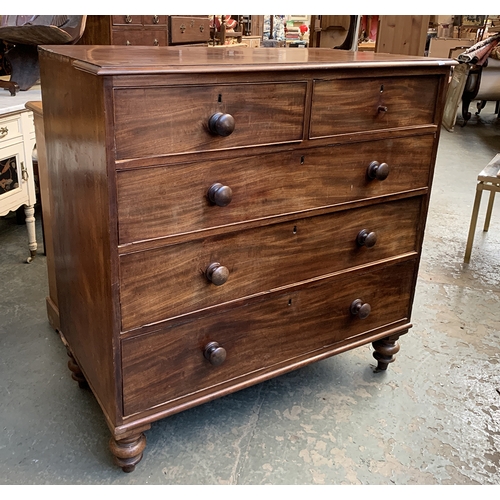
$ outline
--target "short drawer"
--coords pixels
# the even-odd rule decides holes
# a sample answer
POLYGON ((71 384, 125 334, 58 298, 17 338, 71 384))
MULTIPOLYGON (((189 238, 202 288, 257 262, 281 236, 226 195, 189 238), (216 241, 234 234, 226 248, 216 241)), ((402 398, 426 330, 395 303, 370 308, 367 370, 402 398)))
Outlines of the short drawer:
POLYGON ((362 78, 339 80, 316 80, 314 84, 310 134, 310 139, 350 133, 432 124, 434 123, 434 113, 440 80, 439 76, 411 76, 413 77, 369 78, 362 78))
POLYGON ((181 404, 184 397, 191 398, 201 391, 214 388, 223 384, 230 385, 258 377, 260 371, 292 362, 296 359, 346 340, 399 321, 409 319, 416 260, 351 273, 341 278, 331 278, 308 284, 290 291, 281 291, 249 301, 240 307, 214 312, 196 320, 174 322, 159 332, 122 340, 123 403, 125 416, 137 413, 153 406, 178 400, 173 404, 181 404), (226 351, 226 360, 219 366, 212 365, 204 356, 205 349, 211 342, 215 342, 226 351), (370 314, 363 319, 351 313, 351 305, 358 299, 372 308, 370 314))
POLYGON ((421 196, 403 200, 267 226, 124 255, 120 259, 120 287, 122 326, 124 331, 241 298, 354 267, 412 252, 417 252, 419 248, 417 237, 420 220, 421 196))
POLYGON ((112 31, 112 44, 117 45, 149 46, 166 46, 166 32, 161 30, 119 30, 117 29, 112 31))
POLYGON ((112 15, 111 18, 113 26, 142 26, 142 15, 112 15))
POLYGON ((143 15, 142 17, 143 25, 146 26, 155 26, 157 25, 162 26, 166 26, 167 24, 168 16, 164 15, 143 15))
POLYGON ((118 160, 132 158, 226 149, 245 146, 302 141, 306 87, 306 82, 198 86, 194 85, 152 88, 115 89, 114 93, 115 107, 116 155, 118 160), (225 137, 209 130, 210 119, 214 116, 231 121, 230 116, 234 121, 234 131, 225 137))
POLYGON ((434 140, 433 134, 424 136, 370 142, 240 158, 236 160, 231 158, 164 167, 146 168, 117 172, 117 195, 119 226, 119 239, 121 244, 162 237, 169 235, 200 230, 284 214, 297 213, 319 207, 326 207, 351 201, 373 198, 415 189, 424 188, 428 185, 434 140), (231 188, 233 199, 225 206, 219 206, 208 199, 209 188, 218 184, 231 188), (382 180, 368 178, 367 172, 369 165, 375 161, 388 164, 388 177, 382 180))
POLYGON ((170 16, 170 44, 178 44, 198 42, 205 42, 209 40, 211 36, 210 29, 210 24, 211 18, 207 16, 206 17, 186 16, 170 16))
POLYGON ((21 117, 18 115, 14 117, 8 117, 0 120, 0 145, 9 141, 13 139, 17 139, 22 137, 21 117))

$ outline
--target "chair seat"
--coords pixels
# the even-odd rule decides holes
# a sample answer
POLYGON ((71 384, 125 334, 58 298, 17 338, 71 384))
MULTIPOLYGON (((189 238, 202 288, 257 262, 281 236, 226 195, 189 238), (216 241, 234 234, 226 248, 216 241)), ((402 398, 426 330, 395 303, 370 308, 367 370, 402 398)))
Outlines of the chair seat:
POLYGON ((488 231, 496 192, 500 192, 500 154, 497 154, 480 173, 477 178, 478 182, 476 186, 476 192, 469 230, 464 258, 464 263, 468 264, 470 261, 471 252, 476 228, 478 215, 483 191, 490 191, 490 196, 485 219, 483 231, 488 231))
POLYGON ((478 181, 485 182, 500 183, 500 154, 497 154, 483 170, 482 170, 478 176, 478 181))
POLYGON ((37 45, 50 44, 66 44, 72 42, 72 36, 67 32, 56 26, 32 25, 24 25, 22 26, 6 26, 0 27, 0 39, 15 44, 37 45))

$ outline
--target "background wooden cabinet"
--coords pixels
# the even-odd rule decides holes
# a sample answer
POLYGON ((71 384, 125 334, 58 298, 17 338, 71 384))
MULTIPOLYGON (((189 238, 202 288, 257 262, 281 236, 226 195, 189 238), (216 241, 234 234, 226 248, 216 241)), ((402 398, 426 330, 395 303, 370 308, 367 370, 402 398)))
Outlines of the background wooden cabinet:
POLYGON ((111 16, 101 15, 87 17, 87 24, 84 34, 78 44, 85 45, 154 45, 159 46, 185 44, 206 43, 210 38, 210 22, 211 16, 206 15, 194 16, 141 15, 115 15, 111 16))
POLYGON ((379 21, 375 52, 410 55, 423 56, 425 50, 426 38, 430 17, 429 15, 414 16, 412 15, 403 15, 397 16, 389 15, 381 15, 379 21))
MULTIPOLYGON (((426 39, 430 16, 399 15, 395 16, 382 15, 380 16, 365 16, 372 18, 378 17, 378 22, 376 28, 376 40, 368 49, 376 52, 409 55, 424 56, 426 39)), ((334 47, 342 44, 348 33, 351 16, 341 16, 324 15, 320 16, 312 16, 311 23, 311 47, 334 47)))

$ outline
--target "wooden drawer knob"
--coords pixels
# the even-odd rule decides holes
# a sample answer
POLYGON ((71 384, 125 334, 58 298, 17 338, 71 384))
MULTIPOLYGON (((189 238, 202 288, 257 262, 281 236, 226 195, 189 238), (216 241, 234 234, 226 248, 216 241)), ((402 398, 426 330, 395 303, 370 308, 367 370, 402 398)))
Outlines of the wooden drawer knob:
POLYGON ((370 179, 374 179, 382 181, 388 177, 389 173, 389 167, 387 163, 381 163, 374 161, 369 164, 367 171, 367 174, 370 179))
POLYGON ((232 189, 228 186, 226 186, 220 183, 214 183, 209 189, 207 195, 211 203, 221 207, 227 206, 232 200, 232 189))
POLYGON ((208 280, 212 282, 214 285, 219 286, 224 284, 228 279, 229 275, 229 271, 227 267, 223 266, 220 263, 216 262, 210 264, 206 270, 205 274, 208 280))
POLYGON ((204 356, 212 365, 217 366, 221 365, 225 361, 226 357, 226 350, 222 347, 216 342, 210 342, 205 346, 204 351, 204 356))
POLYGON ((358 233, 356 241, 359 246, 364 246, 368 248, 369 248, 373 247, 376 243, 377 239, 377 234, 374 232, 369 232, 368 230, 364 229, 358 233))
POLYGON ((357 299, 352 302, 352 303, 350 307, 350 311, 353 316, 357 316, 361 319, 364 319, 368 317, 371 311, 371 306, 367 303, 363 303, 362 299, 357 299))
POLYGON ((220 113, 216 113, 210 117, 208 126, 210 131, 215 134, 225 137, 230 135, 234 131, 235 127, 235 121, 232 115, 218 112, 220 113))

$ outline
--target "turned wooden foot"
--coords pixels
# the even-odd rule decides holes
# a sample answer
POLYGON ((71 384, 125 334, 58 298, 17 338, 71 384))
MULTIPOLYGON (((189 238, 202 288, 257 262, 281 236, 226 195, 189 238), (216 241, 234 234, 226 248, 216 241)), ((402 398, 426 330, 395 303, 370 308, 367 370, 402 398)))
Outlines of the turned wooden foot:
POLYGON ((71 376, 73 380, 77 381, 80 388, 88 388, 88 384, 80 368, 75 359, 68 349, 67 353, 70 359, 68 362, 68 366, 71 372, 72 372, 71 376))
POLYGON ((134 471, 136 464, 139 463, 142 458, 144 450, 146 446, 146 438, 143 432, 138 435, 120 440, 116 440, 112 437, 110 440, 109 446, 112 454, 114 455, 116 464, 121 467, 123 471, 128 473, 134 471))
POLYGON ((391 363, 395 360, 394 356, 400 349, 399 343, 397 341, 399 336, 395 337, 389 337, 378 340, 372 343, 372 345, 375 350, 373 356, 378 362, 377 371, 382 370, 386 370, 389 363, 391 363))

